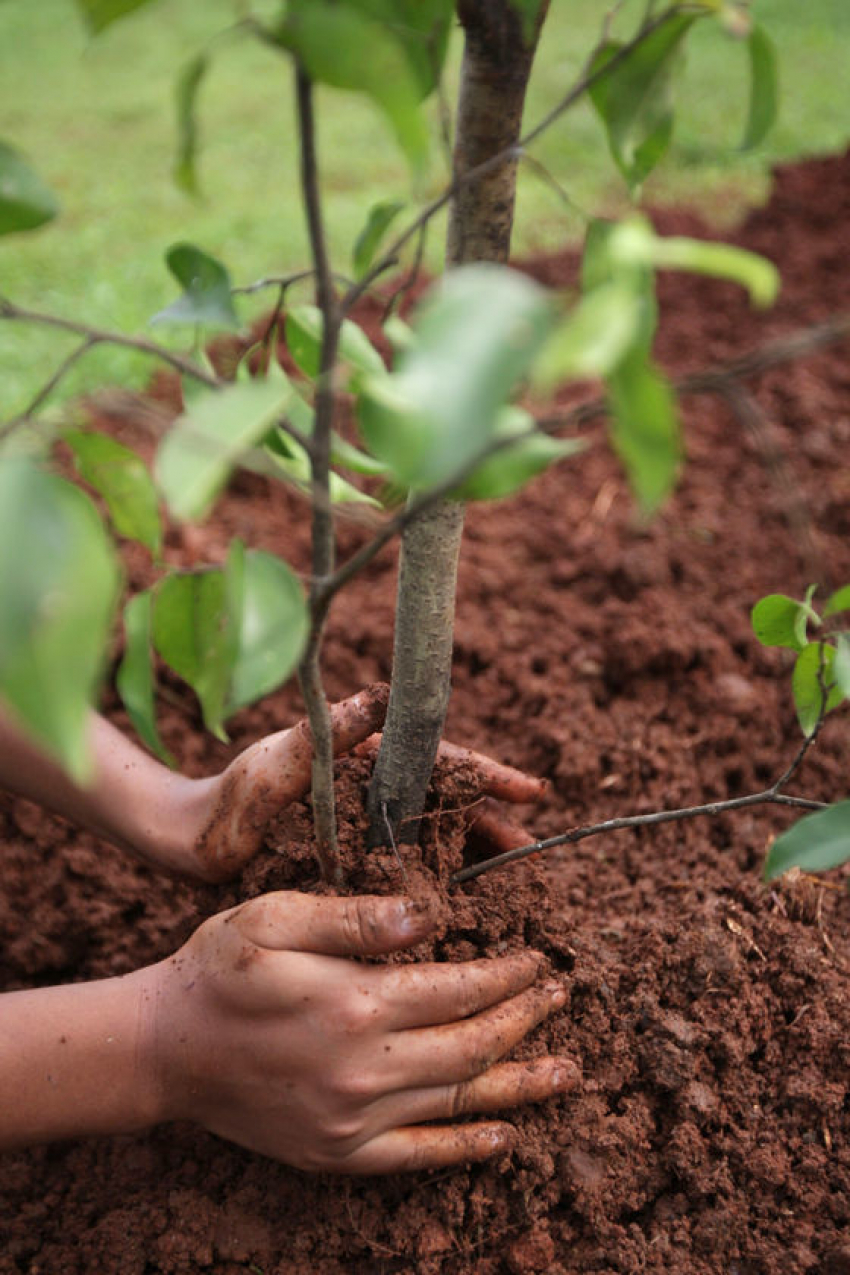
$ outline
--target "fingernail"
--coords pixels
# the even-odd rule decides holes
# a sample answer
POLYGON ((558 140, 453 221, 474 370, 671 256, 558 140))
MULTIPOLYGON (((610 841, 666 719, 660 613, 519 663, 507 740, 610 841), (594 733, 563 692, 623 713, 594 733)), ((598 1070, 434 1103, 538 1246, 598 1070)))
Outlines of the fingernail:
POLYGON ((578 1066, 571 1060, 565 1059, 556 1063, 553 1069, 552 1078, 554 1089, 559 1092, 574 1088, 578 1082, 579 1076, 578 1066))
POLYGON ((403 937, 411 939, 426 936, 432 928, 432 920, 426 904, 419 900, 408 899, 400 902, 398 916, 398 930, 403 937))
POLYGON ((550 996, 553 1008, 559 1008, 566 1002, 567 996, 566 989, 560 984, 554 980, 548 980, 544 985, 544 989, 550 996))

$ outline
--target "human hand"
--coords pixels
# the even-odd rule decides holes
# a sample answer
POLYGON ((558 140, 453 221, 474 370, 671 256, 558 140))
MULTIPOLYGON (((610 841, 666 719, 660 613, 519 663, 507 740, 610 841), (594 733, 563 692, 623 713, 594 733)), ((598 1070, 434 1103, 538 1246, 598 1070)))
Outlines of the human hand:
POLYGON ((569 1059, 548 1057, 513 1063, 497 1062, 537 1024, 564 1003, 565 991, 552 981, 535 985, 543 959, 533 952, 461 964, 374 965, 344 958, 381 955, 420 943, 434 928, 428 913, 400 898, 325 898, 282 892, 259 897, 207 921, 175 956, 148 971, 153 990, 149 1054, 155 1066, 162 1119, 189 1119, 245 1147, 303 1169, 353 1173, 391 1173, 483 1159, 511 1148, 513 1128, 503 1121, 456 1123, 460 1116, 497 1111, 576 1087, 579 1072, 569 1059), (446 1119, 444 1126, 421 1123, 446 1119))
MULTIPOLYGON (((289 729, 267 736, 241 753, 221 775, 196 782, 186 826, 186 841, 190 846, 188 872, 210 882, 221 882, 235 875, 258 851, 270 819, 284 807, 301 798, 310 788, 313 751, 309 723, 304 719, 289 729)), ((331 707, 334 754, 340 756, 371 735, 384 721, 389 692, 387 685, 376 684, 331 707)))

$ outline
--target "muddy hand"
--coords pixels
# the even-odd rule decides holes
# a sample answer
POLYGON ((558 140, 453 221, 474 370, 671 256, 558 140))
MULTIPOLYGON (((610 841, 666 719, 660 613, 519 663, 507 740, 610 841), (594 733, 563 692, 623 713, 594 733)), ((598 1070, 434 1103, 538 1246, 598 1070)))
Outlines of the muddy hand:
POLYGON ((564 1003, 565 992, 556 982, 540 980, 542 958, 533 952, 460 964, 375 965, 351 958, 381 955, 416 944, 429 936, 434 924, 423 908, 400 898, 318 898, 291 892, 260 897, 207 921, 177 955, 153 969, 157 1063, 165 1119, 188 1118, 237 1143, 300 1168, 349 1173, 391 1173, 483 1159, 512 1147, 513 1127, 500 1119, 457 1124, 458 1117, 497 1112, 576 1087, 579 1072, 571 1059, 547 1057, 521 1062, 499 1062, 539 1022, 564 1003))
MULTIPOLYGON (((547 782, 467 748, 444 741, 439 746, 438 759, 470 768, 478 775, 482 799, 471 810, 470 833, 478 851, 478 857, 484 858, 530 843, 535 838, 503 810, 499 803, 526 804, 540 800, 548 790, 547 782)), ((360 755, 376 756, 380 743, 380 735, 375 734, 354 749, 360 755)))
MULTIPOLYGON (((233 876, 254 854, 259 847, 270 819, 288 804, 301 798, 309 789, 311 780, 312 740, 308 723, 303 720, 292 728, 266 737, 246 750, 219 776, 205 782, 204 815, 195 845, 196 871, 207 881, 221 881, 233 876)), ((378 683, 331 707, 334 753, 341 755, 369 736, 384 723, 389 688, 378 683)))

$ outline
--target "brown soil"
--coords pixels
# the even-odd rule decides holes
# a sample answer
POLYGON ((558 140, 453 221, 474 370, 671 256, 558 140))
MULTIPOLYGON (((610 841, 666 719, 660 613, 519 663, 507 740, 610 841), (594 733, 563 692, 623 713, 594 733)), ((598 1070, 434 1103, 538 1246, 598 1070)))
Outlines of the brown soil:
MULTIPOLYGON (((336 1275, 669 1272, 680 1275, 850 1272, 850 1006, 845 975, 850 954, 850 903, 839 876, 770 888, 758 876, 769 838, 790 821, 787 811, 763 810, 600 838, 452 891, 452 928, 435 950, 453 960, 527 943, 546 951, 571 988, 567 1008, 526 1046, 528 1054, 554 1047, 576 1059, 583 1077, 577 1092, 515 1116, 520 1146, 501 1163, 389 1180, 311 1179, 185 1127, 7 1155, 0 1162, 0 1275, 237 1275, 336 1275)), ((761 594, 850 579, 850 476, 841 463, 850 442, 850 375, 845 347, 764 374, 754 387, 767 423, 757 438, 715 397, 686 401, 688 464, 675 500, 649 527, 637 523, 620 472, 601 439, 580 461, 548 473, 517 500, 471 511, 463 555, 450 737, 552 780, 551 796, 527 822, 542 837, 591 820, 749 792, 778 776, 798 746, 785 657, 759 648, 749 633, 748 610, 761 594)), ((121 973, 170 952, 208 910, 236 896, 177 888, 19 800, 3 806, 2 977, 7 988, 121 973)), ((736 238, 779 262, 786 285, 778 307, 754 314, 733 286, 669 276, 662 281, 661 359, 674 372, 701 367, 846 307, 846 228, 850 219, 850 159, 823 160, 779 172, 771 204, 751 216, 736 238)), ((388 552, 334 609, 328 651, 328 688, 335 698, 388 675, 395 561, 388 552)), ((202 537, 170 534, 172 560, 219 560, 232 533, 305 563, 305 513, 257 478, 240 478, 202 537)), ((316 883, 304 807, 283 815, 242 891, 316 883)), ((190 773, 218 768, 232 753, 202 734, 188 694, 174 681, 163 733, 190 773)), ((824 799, 847 795, 847 713, 831 722, 797 780, 807 794, 824 799)), ((444 791, 429 824, 426 859, 444 873, 463 855, 463 797, 444 791)), ((235 720, 232 751, 300 715, 291 686, 235 720)), ((566 257, 533 264, 538 276, 559 283, 574 278, 575 260, 566 257)), ((356 807, 365 767, 359 761, 342 768, 340 785, 356 807)), ((392 861, 373 861, 368 871, 386 890, 399 888, 392 861)), ((691 219, 664 213, 661 229, 701 232, 691 219)), ((131 578, 145 579, 145 559, 129 554, 131 578)), ((349 549, 364 533, 348 525, 341 536, 349 549)), ((133 437, 137 424, 115 418, 113 428, 133 437)))

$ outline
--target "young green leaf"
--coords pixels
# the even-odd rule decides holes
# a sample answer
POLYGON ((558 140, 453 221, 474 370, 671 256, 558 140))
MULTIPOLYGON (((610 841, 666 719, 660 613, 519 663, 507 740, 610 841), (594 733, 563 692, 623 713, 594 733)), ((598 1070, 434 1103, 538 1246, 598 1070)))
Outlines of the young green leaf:
POLYGON ((822 872, 840 866, 850 859, 850 801, 842 801, 802 818, 774 841, 767 857, 764 869, 764 879, 769 882, 794 867, 811 873, 822 872))
POLYGON ((220 739, 226 740, 223 724, 228 690, 237 652, 238 629, 226 572, 217 568, 185 574, 175 574, 160 582, 154 597, 152 632, 153 644, 162 658, 195 692, 200 702, 205 725, 220 739))
POLYGON ((385 462, 403 485, 423 488, 444 480, 478 453, 495 432, 499 412, 520 378, 526 374, 550 333, 554 317, 553 303, 544 289, 526 277, 504 267, 483 263, 454 269, 430 295, 416 317, 414 345, 401 355, 394 374, 369 378, 357 403, 361 431, 372 453, 385 462))
POLYGON ((838 706, 844 699, 843 691, 837 686, 834 671, 835 648, 830 644, 819 642, 811 642, 798 655, 792 675, 792 690, 799 723, 806 738, 812 734, 821 716, 838 706))
POLYGON ((198 195, 198 186, 196 168, 196 158, 198 142, 198 132, 196 114, 196 106, 199 90, 209 66, 208 56, 202 53, 192 58, 180 71, 175 88, 178 134, 178 149, 174 171, 174 178, 177 185, 189 195, 198 195))
MULTIPOLYGON (((322 338, 324 326, 322 313, 316 305, 304 304, 287 309, 285 321, 285 332, 287 347, 298 368, 310 379, 315 379, 319 374, 322 338)), ((339 359, 354 371, 348 380, 356 386, 359 374, 384 374, 385 367, 381 356, 371 343, 362 328, 352 320, 345 320, 341 327, 338 352, 339 359)))
POLYGON ((666 237, 658 236, 647 218, 638 215, 626 219, 612 230, 608 250, 612 261, 624 266, 644 266, 656 269, 676 269, 728 279, 747 289, 753 304, 763 308, 773 303, 779 290, 780 276, 772 262, 758 254, 726 244, 708 242, 680 236, 666 237))
POLYGON ((669 494, 674 486, 681 457, 680 429, 674 394, 666 378, 640 351, 626 357, 607 380, 608 398, 611 414, 610 426, 612 443, 624 466, 632 489, 645 514, 653 512, 669 494))
POLYGON ((633 287, 624 282, 610 282, 602 285, 583 297, 575 308, 556 328, 544 346, 531 371, 534 386, 546 393, 567 379, 604 377, 613 372, 640 336, 644 313, 643 299, 633 287))
POLYGON ((117 20, 150 3, 152 0, 76 0, 77 6, 92 34, 96 34, 117 20))
POLYGON ((106 646, 118 595, 120 574, 112 547, 91 501, 75 486, 17 456, 0 462, 0 695, 23 727, 82 784, 93 774, 88 737, 88 716, 103 674, 106 646))
POLYGON ((836 687, 841 693, 845 699, 850 699, 850 635, 843 633, 836 638, 836 652, 833 664, 833 672, 835 679, 836 687))
POLYGON ((495 438, 517 435, 518 440, 515 445, 496 452, 475 469, 469 478, 452 493, 453 498, 466 500, 499 499, 515 492, 553 463, 584 450, 585 442, 578 439, 560 440, 536 431, 534 418, 522 409, 510 407, 500 412, 495 431, 495 438))
POLYGON ((182 519, 196 519, 203 516, 225 484, 239 458, 267 434, 274 422, 286 412, 294 392, 283 373, 281 378, 236 383, 220 391, 213 391, 194 401, 189 410, 178 418, 160 445, 155 462, 156 481, 174 515, 182 519))
POLYGON ((850 585, 845 585, 837 590, 830 596, 825 605, 823 615, 828 616, 846 610, 850 610, 850 585))
POLYGON ((800 602, 783 594, 771 594, 759 600, 752 609, 751 620, 754 633, 761 644, 767 646, 781 646, 800 652, 808 643, 804 634, 801 640, 797 623, 801 606, 800 602))
POLYGON ((275 37, 282 46, 295 54, 312 80, 337 88, 364 94, 385 114, 404 154, 414 168, 421 168, 427 159, 429 143, 427 122, 419 107, 420 85, 404 46, 386 24, 373 20, 345 3, 334 3, 330 0, 301 0, 288 8, 285 20, 275 31, 275 37))
POLYGON ((142 740, 166 765, 175 766, 174 759, 162 743, 157 726, 155 704, 155 679, 152 664, 151 620, 152 612, 152 597, 149 590, 131 597, 124 609, 125 652, 116 677, 116 686, 134 727, 142 740))
MULTIPOLYGON (((312 483, 312 474, 310 461, 306 452, 293 438, 278 430, 276 437, 267 439, 267 455, 281 476, 301 490, 306 495, 310 495, 312 483)), ((360 490, 341 476, 331 471, 329 478, 329 495, 331 503, 359 503, 379 507, 381 503, 360 490)))
POLYGON ((750 94, 748 119, 741 149, 748 150, 758 146, 772 127, 777 115, 778 89, 778 78, 776 52, 773 42, 761 26, 754 24, 747 41, 750 72, 750 94))
MULTIPOLYGON (((633 192, 643 182, 667 150, 673 132, 673 115, 671 93, 672 72, 681 42, 695 20, 694 15, 672 13, 608 70, 593 81, 589 91, 592 103, 603 121, 611 155, 633 192)), ((607 41, 596 52, 590 66, 591 76, 600 72, 619 55, 623 45, 616 41, 607 41)))
POLYGON ((92 431, 68 430, 63 436, 73 452, 78 472, 104 499, 114 526, 120 535, 139 541, 156 556, 160 551, 162 535, 156 492, 146 465, 133 451, 108 436, 92 431))
POLYGON ((13 147, 0 140, 0 235, 34 229, 53 219, 59 211, 59 205, 53 194, 13 147))
POLYGON ((381 201, 374 205, 369 211, 366 223, 360 232, 355 243, 352 256, 353 270, 356 278, 362 278, 367 272, 373 261, 376 251, 390 226, 406 205, 401 201, 381 201))
POLYGON ((166 254, 167 267, 184 290, 177 300, 153 317, 150 323, 187 323, 234 330, 242 327, 232 301, 232 288, 229 273, 222 263, 193 245, 182 243, 170 247, 166 254))
POLYGON ((308 635, 309 623, 303 589, 290 568, 274 555, 261 551, 249 551, 245 554, 241 610, 238 631, 238 648, 227 700, 227 712, 231 713, 265 695, 284 682, 297 666, 308 635))

